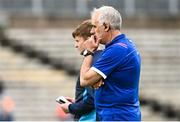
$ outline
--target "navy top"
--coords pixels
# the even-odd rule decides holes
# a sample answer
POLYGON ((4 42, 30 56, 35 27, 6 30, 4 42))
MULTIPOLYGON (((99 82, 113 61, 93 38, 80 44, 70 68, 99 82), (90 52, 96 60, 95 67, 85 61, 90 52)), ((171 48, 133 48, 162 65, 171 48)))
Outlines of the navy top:
MULTIPOLYGON (((94 89, 90 87, 81 87, 80 84, 80 77, 78 77, 76 84, 75 99, 75 103, 69 105, 69 111, 70 113, 75 115, 75 120, 79 120, 79 119, 82 115, 87 114, 94 110, 95 110, 94 101, 94 89)), ((93 62, 94 64, 101 55, 102 53, 102 51, 99 50, 95 52, 93 58, 93 62)))
MULTIPOLYGON (((104 78, 104 82, 105 84, 98 89, 95 94, 95 103, 97 110, 97 111, 100 116, 101 117, 112 114, 119 113, 118 118, 114 119, 117 120, 141 120, 141 116, 138 92, 139 91, 139 87, 140 69, 141 61, 139 53, 136 48, 134 44, 131 40, 127 39, 125 35, 121 34, 114 39, 109 43, 107 44, 105 49, 101 57, 91 68, 93 70, 99 74, 104 78)), ((112 120, 113 122, 113 117, 112 120)))

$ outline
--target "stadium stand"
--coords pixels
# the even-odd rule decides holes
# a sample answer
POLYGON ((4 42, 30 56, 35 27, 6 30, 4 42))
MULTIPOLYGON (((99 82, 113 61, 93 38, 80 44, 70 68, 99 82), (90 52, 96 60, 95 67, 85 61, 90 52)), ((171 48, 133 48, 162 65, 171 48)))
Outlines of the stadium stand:
POLYGON ((103 5, 110 5, 120 10, 123 16, 123 31, 136 42, 137 45, 142 57, 142 68, 140 86, 140 97, 142 112, 142 120, 147 121, 168 121, 180 120, 180 95, 180 79, 179 75, 180 69, 180 15, 180 0, 153 0, 149 1, 141 0, 104 0, 100 1, 86 0, 60 0, 35 0, 0 0, 0 26, 7 27, 6 32, 6 36, 3 36, 0 29, 0 78, 3 79, 7 89, 7 93, 12 96, 16 103, 15 114, 15 120, 20 121, 51 121, 60 120, 56 117, 55 110, 56 106, 55 99, 58 95, 71 96, 74 94, 75 76, 78 72, 82 59, 82 58, 74 48, 73 39, 71 35, 72 30, 82 19, 89 18, 89 12, 95 7, 99 7, 103 5))
POLYGON ((14 112, 15 116, 15 120, 22 120, 31 121, 35 120, 38 121, 42 120, 45 121, 50 121, 57 120, 55 114, 55 109, 56 103, 55 101, 56 97, 60 95, 73 96, 73 90, 68 90, 69 88, 72 89, 74 88, 74 83, 73 85, 74 78, 68 76, 65 72, 53 70, 48 66, 41 65, 38 60, 32 59, 32 60, 25 58, 21 55, 14 54, 11 50, 7 49, 4 49, 0 48, 0 53, 1 59, 0 63, 1 65, 0 70, 1 68, 1 74, 6 86, 7 86, 7 93, 11 95, 15 101, 16 105, 15 111, 14 112), (67 85, 62 85, 65 84, 67 85))
MULTIPOLYGON (((1 44, 0 51, 0 58, 1 56, 0 65, 0 75, 4 82, 6 86, 6 93, 12 96, 16 104, 14 112, 15 120, 37 121, 44 120, 49 121, 60 120, 56 115, 56 107, 57 103, 55 101, 56 97, 60 95, 71 96, 72 98, 74 91, 72 90, 68 90, 69 88, 72 89, 74 88, 74 82, 72 82, 76 79, 72 76, 70 76, 65 72, 61 70, 55 70, 49 65, 45 65, 37 58, 27 57, 23 51, 27 50, 26 46, 22 46, 23 50, 14 50, 15 44, 12 40, 10 40, 5 37, 0 39, 1 44)), ((20 46, 16 42, 16 48, 20 46)))
MULTIPOLYGON (((176 94, 179 93, 179 89, 180 85, 178 81, 179 77, 178 78, 179 68, 178 64, 180 63, 178 59, 180 58, 179 51, 179 47, 180 45, 178 41, 177 41, 180 37, 178 34, 180 31, 178 30, 165 30, 153 29, 149 30, 139 29, 133 30, 135 29, 126 29, 125 31, 137 44, 142 56, 142 62, 141 89, 140 93, 142 98, 141 99, 142 106, 145 105, 142 110, 143 110, 142 114, 145 114, 144 117, 148 116, 147 112, 143 111, 151 110, 152 112, 151 116, 155 116, 149 120, 179 120, 178 115, 179 107, 180 109, 178 99, 180 99, 176 94), (162 117, 156 116, 158 111, 162 117)), ((11 29, 6 32, 8 32, 8 36, 11 40, 15 40, 16 43, 26 46, 30 46, 37 50, 46 54, 53 59, 63 59, 66 61, 66 65, 75 66, 80 66, 81 59, 76 51, 74 50, 73 43, 71 36, 72 29, 48 29, 44 30, 28 29, 11 29), (15 36, 17 35, 24 35, 22 36, 15 36)), ((78 68, 78 67, 69 67, 72 68, 78 68)), ((148 119, 144 118, 144 120, 148 120, 148 119)), ((65 70, 67 70, 64 66, 65 70)))

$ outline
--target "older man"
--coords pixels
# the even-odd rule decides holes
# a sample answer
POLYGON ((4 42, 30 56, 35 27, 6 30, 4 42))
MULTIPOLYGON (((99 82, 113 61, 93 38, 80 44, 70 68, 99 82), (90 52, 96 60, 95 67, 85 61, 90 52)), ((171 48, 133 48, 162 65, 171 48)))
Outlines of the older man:
POLYGON ((84 59, 81 69, 81 73, 80 80, 82 86, 90 86, 96 83, 101 79, 104 81, 104 85, 100 86, 96 91, 95 96, 95 100, 96 110, 101 121, 141 121, 141 115, 139 99, 139 89, 140 69, 141 61, 139 53, 136 48, 133 42, 127 38, 126 34, 122 34, 121 29, 122 19, 120 14, 117 10, 112 7, 108 6, 103 6, 103 7, 96 9, 92 12, 91 19, 93 27, 91 31, 94 35, 90 39, 85 42, 85 49, 84 53, 89 54, 84 59), (93 55, 100 43, 105 45, 105 49, 101 57, 96 63, 91 66, 93 55))

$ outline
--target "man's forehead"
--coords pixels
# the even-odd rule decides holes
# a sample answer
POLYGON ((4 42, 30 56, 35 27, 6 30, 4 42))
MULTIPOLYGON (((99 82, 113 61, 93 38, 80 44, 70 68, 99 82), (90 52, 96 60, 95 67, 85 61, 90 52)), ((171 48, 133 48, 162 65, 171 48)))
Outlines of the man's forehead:
POLYGON ((97 20, 93 20, 95 21, 92 21, 92 25, 96 25, 98 23, 97 20))
POLYGON ((95 13, 92 17, 92 21, 91 19, 92 24, 94 24, 98 23, 98 20, 97 22, 99 14, 97 13, 95 13))

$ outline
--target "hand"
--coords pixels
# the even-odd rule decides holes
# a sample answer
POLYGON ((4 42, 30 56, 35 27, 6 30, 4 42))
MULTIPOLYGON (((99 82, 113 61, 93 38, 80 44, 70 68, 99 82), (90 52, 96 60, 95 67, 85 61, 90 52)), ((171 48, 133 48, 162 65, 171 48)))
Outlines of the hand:
POLYGON ((83 47, 84 45, 84 49, 86 49, 92 52, 96 51, 99 45, 99 42, 100 40, 95 39, 95 36, 93 34, 90 38, 85 41, 83 47))
POLYGON ((65 97, 69 102, 74 103, 75 102, 74 98, 69 97, 65 97))
POLYGON ((93 86, 94 89, 97 89, 103 85, 104 85, 104 81, 101 79, 100 81, 96 82, 93 86))
POLYGON ((63 104, 60 104, 60 106, 65 113, 69 113, 69 111, 68 106, 72 103, 69 102, 67 102, 63 104))

